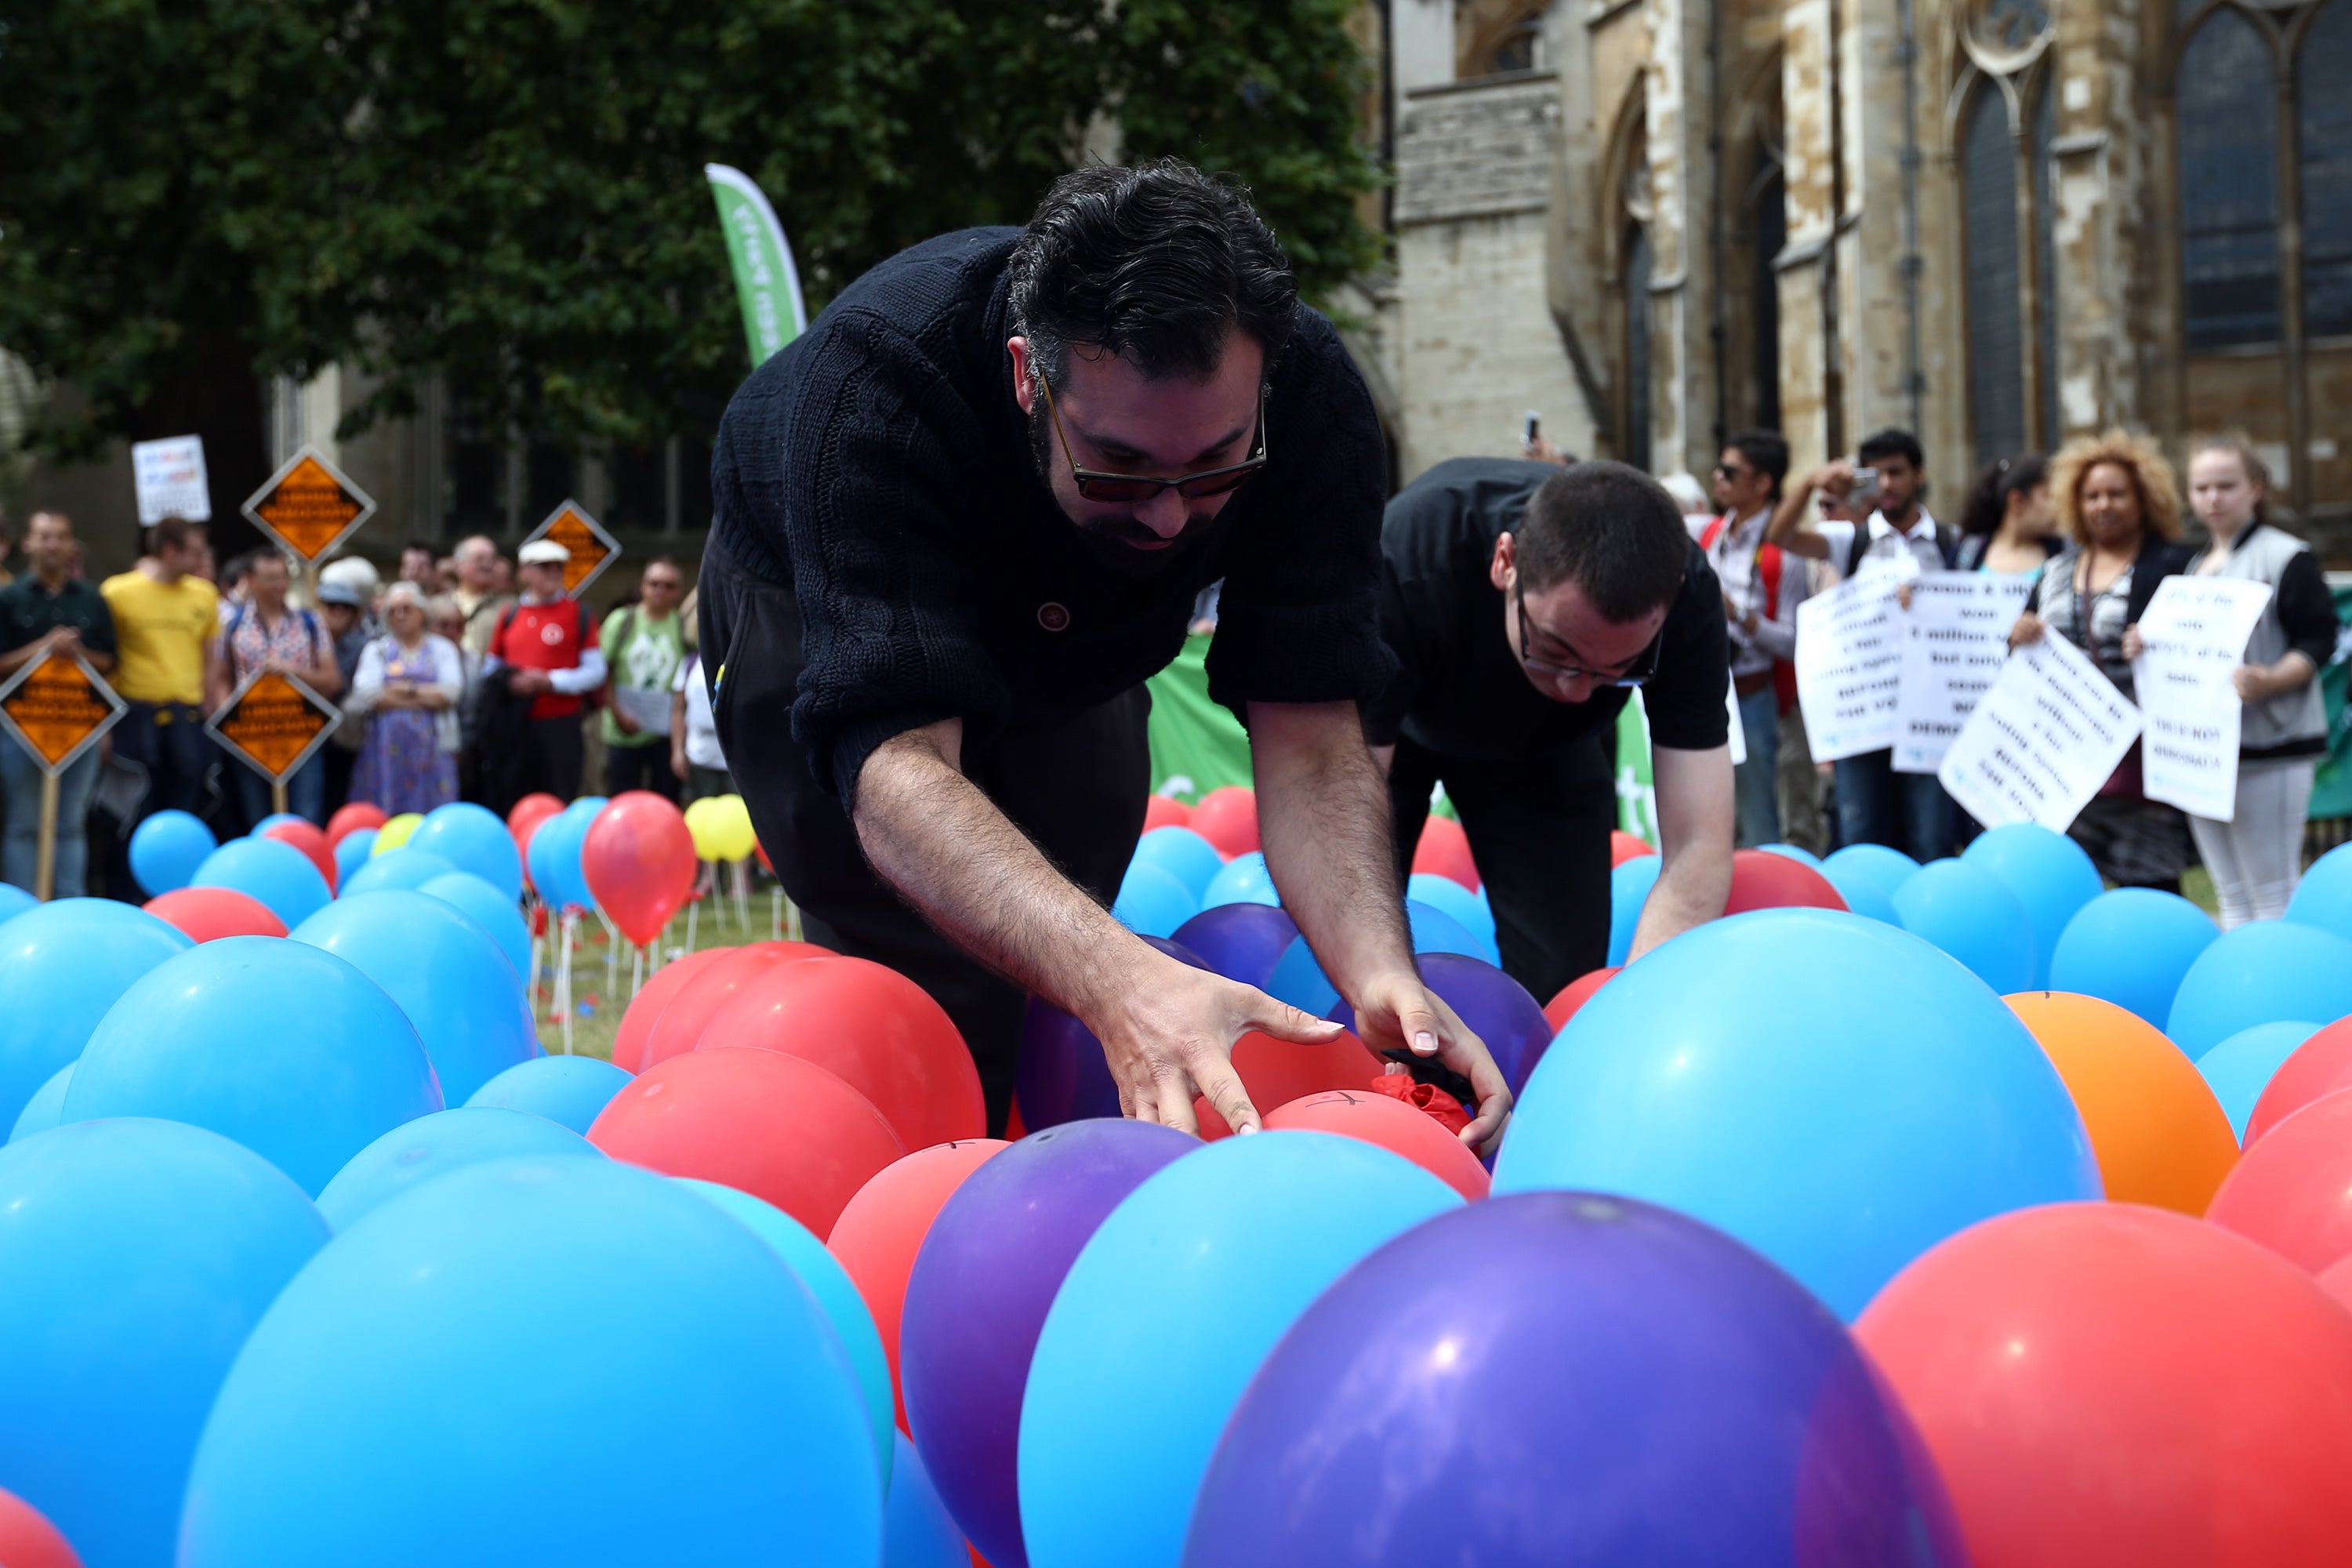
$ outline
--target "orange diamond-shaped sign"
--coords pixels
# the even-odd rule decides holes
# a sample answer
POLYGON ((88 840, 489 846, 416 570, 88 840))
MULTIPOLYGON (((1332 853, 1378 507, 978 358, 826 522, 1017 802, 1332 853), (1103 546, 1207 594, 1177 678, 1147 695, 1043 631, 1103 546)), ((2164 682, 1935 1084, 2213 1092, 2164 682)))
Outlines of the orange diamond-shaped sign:
POLYGON ((320 559, 373 514, 375 503, 316 450, 305 446, 245 503, 244 513, 278 543, 308 563, 320 559))
POLYGON ((285 782, 325 740, 341 717, 340 710, 301 681, 281 671, 267 670, 254 674, 235 691, 205 728, 239 754, 247 764, 274 783, 285 782))
POLYGON ((0 715, 16 739, 33 753, 47 773, 58 773, 92 744, 121 717, 125 705, 84 660, 48 653, 33 661, 0 691, 0 715))
POLYGON ((570 553, 564 565, 567 592, 576 597, 623 552, 616 540, 574 501, 566 500, 540 525, 525 542, 545 538, 563 545, 570 553))

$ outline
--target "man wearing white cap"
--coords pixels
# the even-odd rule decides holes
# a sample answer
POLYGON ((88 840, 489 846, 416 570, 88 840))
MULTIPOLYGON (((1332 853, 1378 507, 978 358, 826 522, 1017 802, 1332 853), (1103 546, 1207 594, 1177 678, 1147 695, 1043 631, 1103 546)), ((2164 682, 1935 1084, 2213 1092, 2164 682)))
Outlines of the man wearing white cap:
POLYGON ((577 795, 583 764, 583 695, 603 685, 607 674, 593 623, 566 589, 564 568, 570 552, 553 540, 537 540, 523 545, 519 554, 523 592, 519 601, 499 616, 483 668, 485 700, 479 736, 487 803, 502 815, 525 794, 545 790, 567 801, 577 795), (504 693, 504 701, 489 700, 492 693, 504 693))

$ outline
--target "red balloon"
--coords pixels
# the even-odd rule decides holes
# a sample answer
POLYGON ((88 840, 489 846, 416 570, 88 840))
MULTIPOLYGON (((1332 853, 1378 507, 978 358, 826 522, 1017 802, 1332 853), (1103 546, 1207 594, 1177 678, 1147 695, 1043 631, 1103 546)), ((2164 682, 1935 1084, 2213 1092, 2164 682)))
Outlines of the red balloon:
POLYGON ((1725 911, 1727 915, 1769 908, 1803 907, 1844 910, 1849 907, 1832 883, 1813 868, 1789 857, 1757 848, 1735 851, 1731 888, 1725 911))
POLYGON ((917 984, 887 966, 856 957, 835 956, 822 963, 780 963, 748 979, 709 1019, 699 1037, 701 1047, 753 1047, 789 1052, 833 1071, 874 1103, 913 1151, 951 1141, 984 1138, 987 1129, 984 1098, 976 1067, 961 1036, 945 1011, 917 984))
POLYGON ((506 820, 510 831, 520 841, 528 843, 529 830, 521 825, 527 816, 535 820, 564 809, 565 803, 553 794, 542 790, 525 794, 510 808, 506 820))
POLYGON ((1658 853, 1656 848, 1642 838, 1620 830, 1612 830, 1611 836, 1612 868, 1630 859, 1658 853))
POLYGON ((320 870, 331 895, 337 887, 339 869, 331 841, 320 829, 306 821, 297 820, 272 825, 260 836, 289 845, 302 853, 320 870))
POLYGON ((14 1493, 0 1489, 0 1563, 9 1568, 83 1568, 78 1553, 45 1515, 14 1493))
POLYGON ((142 908, 175 927, 197 943, 226 937, 252 935, 285 938, 289 930, 273 911, 250 895, 224 887, 188 887, 157 896, 142 908))
POLYGON ((2352 1318, 2290 1264, 2215 1226, 2140 1205, 2071 1203, 2018 1210, 1979 1224, 1928 1250, 1888 1284, 1858 1321, 1854 1332, 1895 1388, 1935 1458, 1976 1563, 2010 1568, 2117 1563, 2143 1567, 2352 1562, 2352 1489, 2342 1484, 2342 1457, 2352 1450, 2352 1318))
POLYGON ((381 828, 388 820, 387 814, 371 802, 352 801, 338 808, 331 816, 326 826, 325 834, 331 847, 339 846, 343 837, 355 831, 370 828, 381 828))
POLYGON ((2206 1219, 2261 1243, 2315 1275, 2352 1253, 2352 1090, 2338 1090, 2317 1100, 2278 1123, 2262 1142, 2249 1146, 2217 1189, 2206 1212, 2206 1219))
POLYGON ((2352 1311, 2352 1256, 2330 1266, 2316 1277, 2316 1282, 2334 1300, 2352 1311))
POLYGON ((2305 1039, 2269 1079, 2247 1121, 2242 1145, 2250 1148, 2274 1126, 2303 1108, 2336 1090, 2352 1088, 2352 1016, 2328 1024, 2305 1039))
POLYGON ((1565 986, 1544 1008, 1544 1016, 1557 1036, 1577 1011, 1604 984, 1621 972, 1622 965, 1591 971, 1565 986))
POLYGON ((1203 837, 1228 859, 1260 849, 1259 828, 1254 791, 1244 786, 1228 785, 1212 791, 1192 808, 1187 826, 1203 837))
POLYGON ((695 1049, 708 1024, 743 987, 772 966, 787 961, 829 959, 836 955, 812 943, 792 942, 762 942, 719 951, 721 956, 707 968, 697 970, 653 1019, 643 1039, 640 1066, 648 1067, 695 1049))
POLYGON ((1481 882, 1470 848, 1466 834, 1457 821, 1433 814, 1426 818, 1411 866, 1412 873, 1443 875, 1475 893, 1481 882))
POLYGON ((633 945, 642 946, 658 937, 672 914, 686 904, 698 871, 690 835, 678 806, 651 791, 635 790, 614 796, 593 820, 582 847, 583 876, 598 904, 633 945))
MULTIPOLYGON (((1386 1065, 1351 1031, 1323 1044, 1296 1044, 1254 1030, 1235 1040, 1231 1058, 1254 1106, 1264 1115, 1268 1110, 1331 1089, 1363 1089, 1370 1079, 1383 1075, 1386 1065)), ((1232 1134, 1224 1119, 1205 1096, 1195 1096, 1194 1108, 1202 1139, 1213 1142, 1232 1134)))
POLYGON ((1190 826, 1193 813, 1192 807, 1170 796, 1154 794, 1148 797, 1144 830, 1148 832, 1166 826, 1190 826))
POLYGON ((653 1066, 619 1091, 593 1122, 587 1138, 611 1156, 673 1175, 701 1178, 748 1192, 789 1213, 821 1238, 829 1235, 838 1215, 864 1184, 906 1152, 886 1119, 852 1088, 812 1063, 777 1052, 745 1049, 691 1052, 653 1066))
POLYGON ((1358 1139, 1388 1149, 1429 1171, 1470 1201, 1487 1197, 1492 1179, 1475 1154, 1428 1114, 1398 1100, 1365 1089, 1342 1089, 1327 1091, 1288 1102, 1265 1114, 1265 1124, 1267 1129, 1318 1131, 1358 1139))
POLYGON ((771 875, 774 875, 774 868, 762 844, 755 836, 754 853, 762 869, 771 875))
POLYGON ((1003 1141, 982 1138, 939 1144, 904 1156, 869 1180, 842 1211, 826 1245, 857 1289, 873 1316, 884 1347, 898 1403, 897 1421, 902 1431, 908 1427, 899 1381, 899 1337, 906 1288, 919 1250, 941 1207, 973 1171, 1009 1144, 1003 1141))
POLYGON ((740 950, 730 947, 714 947, 688 953, 656 971, 629 1002, 614 1037, 611 1060, 633 1074, 642 1068, 645 1045, 661 1014, 700 973, 740 950))

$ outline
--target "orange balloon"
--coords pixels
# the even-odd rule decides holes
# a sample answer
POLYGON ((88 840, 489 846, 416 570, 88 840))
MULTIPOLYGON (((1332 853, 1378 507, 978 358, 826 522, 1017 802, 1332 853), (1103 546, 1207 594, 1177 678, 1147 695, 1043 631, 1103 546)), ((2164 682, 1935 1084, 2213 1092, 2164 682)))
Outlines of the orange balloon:
POLYGON ((919 985, 886 965, 853 957, 833 956, 821 963, 782 961, 744 982, 727 1004, 713 1014, 699 1037, 703 1047, 745 1046, 786 1052, 815 1063, 843 1079, 880 1110, 909 1149, 986 1136, 987 1123, 983 1092, 972 1058, 952 1019, 919 985))
POLYGON ((723 960, 694 973, 653 1022, 644 1040, 642 1066, 649 1066, 694 1050, 709 1021, 746 985, 776 964, 786 962, 833 958, 830 951, 809 943, 792 942, 761 942, 726 951, 723 960))
POLYGON ((840 1213, 826 1245, 856 1285, 872 1314, 883 1342, 898 1402, 897 1422, 903 1431, 908 1426, 899 1381, 899 1340, 905 1291, 919 1251, 938 1212, 973 1171, 1009 1144, 1003 1141, 982 1138, 938 1144, 902 1157, 868 1180, 840 1213))
POLYGON ((1545 1007, 1544 1016, 1556 1036, 1580 1007, 1604 984, 1621 972, 1622 965, 1591 971, 1563 987, 1545 1007))
POLYGON ((2055 991, 2016 994, 2005 999, 2055 1065, 2086 1125, 2109 1200, 2146 1204, 2200 1216, 2239 1155, 2228 1116, 2191 1062, 2161 1031, 2125 1008, 2094 997, 2055 991))
POLYGON ((740 950, 731 947, 714 947, 689 952, 660 968, 646 981, 629 1003, 614 1037, 611 1060, 632 1074, 641 1069, 645 1044, 663 1011, 682 994, 691 981, 708 968, 740 950))
POLYGON ((1228 858, 1260 849, 1260 837, 1254 791, 1244 786, 1226 785, 1212 791, 1192 809, 1187 826, 1202 836, 1228 858))
POLYGON ((886 1119, 853 1089, 814 1064, 779 1052, 742 1049, 690 1052, 649 1068, 606 1103, 586 1136, 608 1155, 672 1175, 700 1178, 750 1193, 791 1215, 821 1238, 828 1237, 839 1215, 865 1184, 906 1152, 886 1119))
MULTIPOLYGON (((1263 1117, 1269 1109, 1330 1089, 1363 1089, 1387 1067, 1352 1031, 1320 1045, 1293 1043, 1254 1030, 1234 1042, 1231 1058, 1254 1105, 1263 1117)), ((1204 1095, 1195 1097, 1194 1108, 1202 1139, 1211 1142, 1231 1135, 1231 1128, 1204 1095)))
POLYGON ((1148 832, 1161 826, 1190 826, 1192 814, 1192 807, 1171 797, 1155 794, 1148 797, 1143 830, 1148 832))
POLYGON ((65 1538, 39 1510, 9 1491, 0 1489, 0 1563, 9 1568, 82 1568, 80 1558, 65 1538))
POLYGON ((2301 1110, 2249 1149, 2213 1197, 2205 1218, 2270 1247, 2315 1276, 2352 1254, 2352 1090, 2339 1090, 2301 1110))
POLYGON ((1488 1195, 1492 1178, 1466 1145, 1428 1114, 1399 1100, 1365 1089, 1342 1089, 1314 1094, 1282 1105, 1265 1116, 1266 1129, 1318 1131, 1353 1138, 1388 1149, 1424 1168, 1472 1202, 1488 1195))
POLYGON ((1411 865, 1412 873, 1444 876, 1475 893, 1481 883, 1465 829, 1456 820, 1432 814, 1426 818, 1411 865))
POLYGON ((2352 1016, 2328 1024, 2305 1040, 2268 1079, 2248 1120, 2243 1143, 2249 1149, 2270 1130, 2299 1110, 2336 1090, 2352 1087, 2352 1016))
POLYGON ((1620 830, 1612 830, 1611 836, 1612 868, 1630 859, 1658 853, 1657 849, 1641 837, 1620 830))

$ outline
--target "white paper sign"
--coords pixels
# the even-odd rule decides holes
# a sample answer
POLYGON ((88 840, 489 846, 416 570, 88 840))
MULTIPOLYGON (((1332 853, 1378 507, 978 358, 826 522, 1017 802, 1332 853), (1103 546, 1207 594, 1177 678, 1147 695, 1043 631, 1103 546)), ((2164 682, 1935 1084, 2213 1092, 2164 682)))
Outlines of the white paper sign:
POLYGON ((1898 615, 1902 645, 1893 770, 1905 773, 1933 773, 1981 697, 1998 677, 2007 658, 2007 635, 2022 608, 2032 581, 2028 576, 1981 573, 1942 572, 1922 574, 1912 581, 1910 607, 1898 615))
POLYGON ((197 435, 133 443, 131 449, 139 521, 145 527, 174 515, 194 521, 209 521, 211 515, 207 478, 202 438, 197 435))
POLYGON ((2231 678, 2242 660, 2248 639, 2273 592, 2268 584, 2237 579, 2173 576, 2161 582, 2138 626, 2146 650, 2133 668, 2146 729, 2143 760, 2146 795, 2211 821, 2232 820, 2243 709, 2231 678))
POLYGON ((1937 776, 1958 805, 1987 827, 2032 821, 2060 832, 2066 829, 2120 763, 2142 729, 2140 714, 2082 651, 2053 633, 2021 648, 2008 660, 1946 753, 1937 776))
POLYGON ((1894 744, 1902 645, 1894 605, 1896 580, 1894 573, 1871 573, 1807 599, 1799 607, 1795 661, 1800 700, 1814 761, 1828 762, 1889 748, 1894 744))

